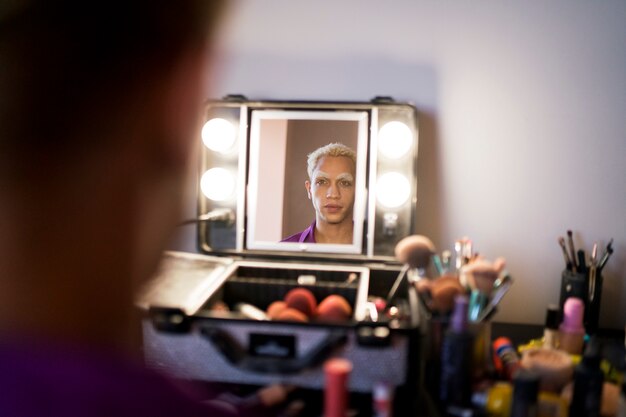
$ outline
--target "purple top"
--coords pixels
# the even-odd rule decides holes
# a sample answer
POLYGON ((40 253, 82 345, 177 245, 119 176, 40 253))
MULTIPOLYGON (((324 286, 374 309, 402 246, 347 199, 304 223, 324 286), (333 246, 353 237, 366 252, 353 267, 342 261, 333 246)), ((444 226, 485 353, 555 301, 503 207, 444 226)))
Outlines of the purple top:
POLYGON ((308 228, 301 232, 292 235, 281 240, 281 242, 288 242, 309 243, 316 243, 314 233, 316 225, 315 219, 308 228))
POLYGON ((239 415, 235 407, 224 407, 220 404, 201 404, 197 389, 169 379, 115 354, 64 344, 35 340, 8 343, 0 340, 0 416, 37 417, 41 416, 56 417, 66 416, 79 417, 136 417, 140 416, 161 417, 222 417, 239 415))

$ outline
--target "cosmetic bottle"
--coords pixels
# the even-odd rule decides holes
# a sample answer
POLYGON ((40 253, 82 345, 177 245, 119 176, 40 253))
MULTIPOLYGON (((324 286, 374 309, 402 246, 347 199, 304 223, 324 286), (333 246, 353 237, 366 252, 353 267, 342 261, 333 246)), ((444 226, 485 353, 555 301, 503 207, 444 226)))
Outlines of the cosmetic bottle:
POLYGON ((476 392, 472 395, 472 402, 473 406, 480 410, 482 414, 491 417, 509 417, 510 415, 513 387, 510 382, 497 382, 491 387, 484 391, 476 392))
POLYGON ((538 397, 538 413, 539 417, 568 417, 568 403, 561 395, 551 392, 545 392, 540 390, 538 397))
POLYGON ((521 368, 514 373, 513 380, 513 397, 510 417, 538 417, 538 411, 539 377, 533 372, 521 368))
POLYGON ((601 356, 599 342, 594 336, 589 341, 581 362, 574 368, 574 381, 572 397, 569 410, 569 417, 599 417, 602 400, 602 390, 604 382, 604 374, 600 367, 601 356))
POLYGON ((580 298, 570 297, 565 302, 563 308, 563 320, 559 328, 560 332, 559 337, 560 348, 571 354, 579 355, 582 354, 585 330, 583 325, 584 307, 584 302, 580 298))
POLYGON ((348 360, 340 358, 328 359, 324 364, 325 381, 324 398, 324 412, 323 417, 346 417, 348 406, 348 382, 349 376, 352 370, 352 363, 348 360))
POLYGON ((558 305, 553 304, 548 306, 546 313, 545 325, 543 339, 543 348, 557 349, 559 346, 559 334, 560 314, 558 305))
POLYGON ((442 345, 441 360, 440 400, 443 407, 452 406, 466 407, 471 404, 471 390, 474 344, 473 334, 468 329, 468 298, 462 294, 455 298, 455 304, 449 327, 444 336, 442 345))
POLYGON ((372 403, 373 417, 392 417, 393 413, 393 387, 389 383, 383 382, 377 382, 374 386, 372 396, 372 403))
POLYGON ((506 337, 499 337, 492 343, 493 353, 493 360, 496 370, 504 377, 510 380, 517 369, 520 369, 520 359, 511 340, 506 337))

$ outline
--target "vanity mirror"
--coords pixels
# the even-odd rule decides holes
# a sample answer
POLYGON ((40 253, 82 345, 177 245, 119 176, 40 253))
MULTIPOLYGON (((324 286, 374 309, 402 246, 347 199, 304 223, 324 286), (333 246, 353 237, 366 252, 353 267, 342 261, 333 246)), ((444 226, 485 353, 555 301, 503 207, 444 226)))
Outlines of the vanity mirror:
POLYGON ((261 385, 279 383, 312 390, 314 396, 324 387, 324 362, 331 357, 342 357, 354 364, 349 385, 350 392, 368 395, 375 383, 385 380, 394 394, 396 406, 414 415, 423 407, 420 397, 422 366, 422 336, 426 330, 428 316, 415 287, 400 279, 403 268, 393 255, 398 241, 414 232, 416 202, 417 120, 414 106, 381 98, 368 102, 309 102, 251 101, 239 96, 206 103, 203 122, 198 201, 198 240, 202 254, 166 253, 157 274, 136 302, 145 312, 143 327, 145 361, 149 366, 185 379, 233 384, 261 385), (340 225, 341 232, 331 244, 318 225, 340 225), (313 161, 307 171, 308 155, 328 146, 338 151, 313 161))
POLYGON ((341 102, 251 101, 239 96, 229 96, 222 100, 208 102, 205 109, 202 139, 200 186, 198 205, 200 221, 198 231, 199 247, 204 253, 249 254, 291 256, 327 256, 361 259, 386 258, 393 256, 393 248, 400 239, 414 232, 417 182, 416 171, 418 136, 416 109, 412 106, 385 98, 364 102, 341 102), (352 239, 341 243, 312 243, 310 240, 281 241, 311 226, 315 237, 313 220, 330 213, 337 218, 341 210, 352 223, 352 239), (307 172, 307 155, 319 148, 332 143, 341 143, 356 152, 355 164, 348 163, 336 172, 333 167, 318 165, 313 179, 307 172), (337 198, 338 203, 326 203, 314 205, 316 185, 326 181, 333 184, 324 193, 324 198, 337 198), (352 189, 339 197, 344 184, 352 189), (309 180, 312 188, 304 187, 309 180))

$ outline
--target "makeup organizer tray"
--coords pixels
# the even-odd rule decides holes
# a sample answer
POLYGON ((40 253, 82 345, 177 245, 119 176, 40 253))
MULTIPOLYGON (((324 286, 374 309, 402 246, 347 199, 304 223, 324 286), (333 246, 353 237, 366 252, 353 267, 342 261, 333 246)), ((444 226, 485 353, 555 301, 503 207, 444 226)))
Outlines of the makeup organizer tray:
POLYGON ((425 325, 416 291, 412 286, 404 285, 398 290, 397 303, 402 311, 401 316, 372 319, 365 308, 368 296, 387 293, 398 271, 394 269, 344 265, 280 263, 247 261, 236 261, 222 268, 218 275, 213 274, 214 263, 210 257, 172 252, 165 255, 167 277, 159 277, 162 288, 167 286, 167 280, 182 281, 173 271, 175 263, 182 263, 186 275, 190 272, 189 262, 194 262, 197 272, 206 266, 206 275, 211 282, 197 281, 178 295, 189 301, 186 305, 168 305, 146 300, 147 314, 143 322, 144 354, 148 366, 184 379, 211 382, 263 385, 279 382, 309 389, 322 389, 324 385, 323 362, 330 357, 343 357, 355 364, 349 386, 351 392, 369 393, 377 382, 386 381, 397 389, 401 401, 414 402, 414 397, 402 394, 417 391, 419 369, 422 365, 419 343, 422 333, 420 325, 425 325), (329 295, 340 295, 350 303, 354 313, 349 319, 341 321, 318 320, 314 318, 307 322, 283 320, 256 319, 238 307, 243 304, 262 312, 274 301, 281 300, 292 288, 308 288, 319 302, 329 295), (377 282, 371 286, 370 276, 374 276, 377 282))

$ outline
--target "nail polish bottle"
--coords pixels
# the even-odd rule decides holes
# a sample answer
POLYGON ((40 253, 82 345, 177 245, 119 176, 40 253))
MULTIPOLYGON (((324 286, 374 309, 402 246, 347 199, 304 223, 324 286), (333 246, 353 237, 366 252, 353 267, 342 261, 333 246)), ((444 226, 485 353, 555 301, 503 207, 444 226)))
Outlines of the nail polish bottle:
POLYGON ((585 330, 583 325, 584 307, 584 302, 580 298, 570 297, 565 302, 563 308, 563 320, 559 328, 559 333, 560 349, 564 350, 571 354, 579 355, 582 354, 585 330))

